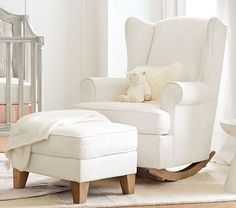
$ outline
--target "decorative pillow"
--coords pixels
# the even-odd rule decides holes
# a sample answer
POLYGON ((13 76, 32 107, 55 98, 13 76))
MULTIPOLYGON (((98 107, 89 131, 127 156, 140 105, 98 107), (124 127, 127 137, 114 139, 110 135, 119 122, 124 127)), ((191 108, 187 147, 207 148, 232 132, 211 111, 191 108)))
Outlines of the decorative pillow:
POLYGON ((152 94, 152 98, 151 102, 155 102, 159 103, 162 89, 167 83, 174 81, 181 81, 185 80, 184 75, 184 71, 181 63, 175 63, 167 66, 144 66, 138 67, 135 69, 139 68, 145 71, 146 72, 145 77, 146 75, 146 79, 151 89, 152 94))

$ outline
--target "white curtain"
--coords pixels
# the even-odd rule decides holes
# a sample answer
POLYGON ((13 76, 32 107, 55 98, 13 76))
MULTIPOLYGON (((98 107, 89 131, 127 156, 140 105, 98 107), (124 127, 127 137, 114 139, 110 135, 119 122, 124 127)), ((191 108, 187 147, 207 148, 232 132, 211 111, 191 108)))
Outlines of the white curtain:
POLYGON ((217 151, 216 160, 226 163, 230 163, 236 151, 236 140, 225 133, 221 128, 219 122, 222 120, 229 118, 236 118, 236 14, 235 10, 236 6, 236 0, 218 0, 217 5, 217 15, 227 26, 228 30, 226 47, 224 63, 222 73, 222 77, 218 105, 217 109, 215 126, 213 138, 213 149, 217 151))
POLYGON ((181 16, 185 15, 186 4, 186 0, 162 0, 162 19, 169 18, 177 16, 181 16))

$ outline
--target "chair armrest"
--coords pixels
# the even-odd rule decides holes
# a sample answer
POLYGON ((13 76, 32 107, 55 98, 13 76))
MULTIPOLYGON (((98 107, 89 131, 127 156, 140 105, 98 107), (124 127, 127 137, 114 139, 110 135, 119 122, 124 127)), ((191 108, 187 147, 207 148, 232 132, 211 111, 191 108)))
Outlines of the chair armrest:
POLYGON ((98 78, 91 77, 93 78, 89 78, 82 80, 80 87, 80 101, 83 102, 104 101, 115 101, 117 100, 119 95, 124 94, 126 89, 128 85, 128 83, 127 79, 123 78, 108 78, 96 77, 98 78))
POLYGON ((161 96, 161 108, 169 112, 172 108, 173 111, 173 107, 177 105, 194 105, 209 102, 214 101, 214 97, 211 92, 207 85, 204 84, 200 82, 171 82, 166 85, 163 89, 161 96))

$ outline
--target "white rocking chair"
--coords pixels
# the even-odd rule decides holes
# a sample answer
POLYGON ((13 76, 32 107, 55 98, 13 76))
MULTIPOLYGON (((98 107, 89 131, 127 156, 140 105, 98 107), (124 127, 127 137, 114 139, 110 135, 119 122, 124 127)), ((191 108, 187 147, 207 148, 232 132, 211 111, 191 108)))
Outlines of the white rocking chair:
POLYGON ((161 21, 156 24, 144 22, 136 18, 128 18, 126 25, 126 37, 128 57, 128 71, 137 66, 147 65, 156 66, 170 65, 175 62, 180 62, 187 70, 186 74, 188 78, 185 82, 173 82, 166 85, 163 89, 161 97, 160 105, 152 103, 128 103, 116 102, 118 96, 123 93, 127 83, 126 79, 118 78, 89 78, 82 81, 81 86, 81 103, 77 104, 79 108, 96 110, 102 113, 114 122, 118 122, 132 125, 137 127, 139 133, 138 150, 138 167, 143 168, 144 172, 159 180, 176 181, 193 175, 203 168, 213 156, 214 152, 210 153, 212 134, 219 88, 226 36, 226 27, 221 21, 216 18, 204 19, 197 18, 179 17, 161 21), (188 164, 192 164, 181 171, 171 172, 165 169, 181 166, 188 164))

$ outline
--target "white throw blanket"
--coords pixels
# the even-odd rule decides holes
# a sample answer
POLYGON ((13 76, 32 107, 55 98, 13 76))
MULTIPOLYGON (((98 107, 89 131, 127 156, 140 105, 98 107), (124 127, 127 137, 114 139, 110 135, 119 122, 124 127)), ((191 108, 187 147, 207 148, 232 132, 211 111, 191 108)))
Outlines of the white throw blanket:
POLYGON ((52 111, 36 113, 30 114, 19 119, 14 125, 11 131, 10 137, 9 141, 7 145, 7 149, 5 153, 7 158, 8 158, 13 167, 18 169, 22 172, 26 168, 30 159, 31 145, 35 143, 43 140, 47 140, 50 134, 54 128, 58 126, 62 126, 71 125, 83 122, 101 121, 102 122, 110 122, 106 117, 99 113, 95 111, 81 110, 62 110, 58 111, 52 111))

